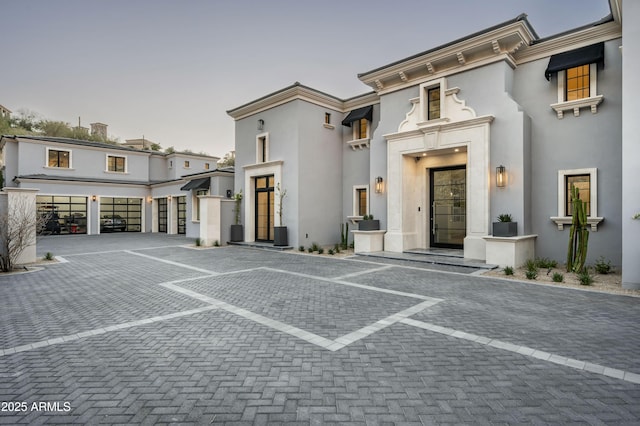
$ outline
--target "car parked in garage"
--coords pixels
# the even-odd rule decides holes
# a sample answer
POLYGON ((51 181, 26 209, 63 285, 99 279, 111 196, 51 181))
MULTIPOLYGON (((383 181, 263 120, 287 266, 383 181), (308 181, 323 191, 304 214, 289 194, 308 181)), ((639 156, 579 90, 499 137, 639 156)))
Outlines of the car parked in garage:
POLYGON ((100 228, 101 232, 111 232, 115 230, 124 231, 126 230, 126 221, 121 216, 117 215, 105 215, 101 220, 100 224, 100 228))

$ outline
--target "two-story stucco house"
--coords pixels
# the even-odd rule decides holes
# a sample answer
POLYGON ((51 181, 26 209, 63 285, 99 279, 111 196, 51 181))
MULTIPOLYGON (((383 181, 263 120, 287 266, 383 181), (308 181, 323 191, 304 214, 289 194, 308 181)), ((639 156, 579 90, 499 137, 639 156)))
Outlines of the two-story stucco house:
POLYGON ((38 189, 36 200, 39 214, 51 216, 44 231, 55 234, 85 233, 94 234, 119 231, 138 232, 160 232, 172 234, 184 234, 190 237, 200 237, 200 196, 208 195, 230 198, 233 191, 233 169, 217 169, 218 157, 187 153, 166 153, 136 149, 118 145, 61 138, 30 136, 1 136, 0 147, 5 159, 5 185, 9 187, 38 189))
MULTIPOLYGON (((631 71, 623 84, 622 27, 622 3, 611 0, 611 15, 597 22, 548 38, 539 38, 525 15, 357 76, 374 91, 344 100, 298 83, 228 111, 236 123, 236 188, 244 191, 245 241, 271 241, 281 207, 291 246, 340 242, 340 223, 356 223, 365 215, 373 214, 382 223, 384 251, 399 252, 417 248, 458 248, 469 258, 490 259, 494 244, 506 242, 492 236, 492 224, 500 214, 510 214, 517 223, 518 234, 506 244, 525 244, 527 254, 565 260, 572 211, 568 190, 574 185, 587 205, 588 222, 591 232, 589 262, 603 256, 620 266, 624 251, 640 255, 638 237, 623 235, 623 228, 639 225, 631 219, 633 209, 640 211, 640 197, 633 186, 625 188, 625 199, 633 202, 623 210, 623 175, 633 168, 629 161, 638 166, 638 141, 623 141, 623 86, 636 87, 631 71), (288 192, 280 207, 277 184, 288 192)), ((640 282, 637 259, 624 265, 632 275, 631 282, 640 282)), ((638 18, 638 7, 628 6, 630 20, 638 18)), ((638 59, 632 47, 627 55, 630 62, 638 59)))

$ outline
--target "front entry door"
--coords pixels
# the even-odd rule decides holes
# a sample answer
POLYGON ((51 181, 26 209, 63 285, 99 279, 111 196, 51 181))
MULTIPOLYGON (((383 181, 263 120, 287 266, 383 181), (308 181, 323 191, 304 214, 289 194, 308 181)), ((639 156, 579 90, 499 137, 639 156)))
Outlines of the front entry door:
POLYGON ((430 247, 437 247, 462 249, 466 232, 466 166, 458 166, 439 169, 430 169, 430 202, 431 206, 430 223, 430 247))
POLYGON ((274 176, 255 177, 255 203, 256 207, 255 228, 256 241, 262 241, 269 242, 273 241, 274 229, 274 176))

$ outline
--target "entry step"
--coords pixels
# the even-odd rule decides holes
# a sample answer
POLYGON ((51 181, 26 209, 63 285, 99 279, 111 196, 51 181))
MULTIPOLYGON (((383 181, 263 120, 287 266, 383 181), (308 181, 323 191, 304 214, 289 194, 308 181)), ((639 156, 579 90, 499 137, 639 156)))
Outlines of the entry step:
POLYGON ((488 270, 495 269, 499 265, 487 264, 481 260, 465 258, 454 250, 453 253, 444 253, 449 250, 438 250, 438 253, 434 253, 430 250, 424 250, 419 249, 406 251, 402 253, 388 252, 383 251, 379 252, 363 253, 358 253, 359 256, 373 257, 400 260, 423 263, 436 264, 464 267, 488 270))

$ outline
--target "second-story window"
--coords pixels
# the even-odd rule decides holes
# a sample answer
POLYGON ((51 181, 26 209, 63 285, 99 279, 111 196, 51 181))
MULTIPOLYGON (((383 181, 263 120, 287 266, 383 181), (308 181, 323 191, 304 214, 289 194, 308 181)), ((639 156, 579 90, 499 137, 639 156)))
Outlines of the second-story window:
POLYGON ((428 101, 428 120, 439 119, 441 114, 440 92, 440 88, 441 87, 438 86, 428 89, 427 93, 428 101))
POLYGON ((107 157, 107 171, 113 172, 117 172, 126 173, 126 157, 109 155, 107 157))
POLYGON ((327 112, 325 112, 325 124, 331 124, 331 114, 327 112))
POLYGON ((189 168, 190 166, 190 162, 187 160, 185 160, 184 163, 184 168, 189 168))
POLYGON ((209 170, 210 168, 210 163, 206 163, 205 162, 204 167, 205 170, 209 170))
POLYGON ((357 123, 354 123, 354 139, 358 140, 359 139, 366 139, 368 136, 368 125, 369 121, 365 118, 361 118, 357 123))
POLYGON ((48 149, 47 158, 47 166, 55 168, 71 168, 71 151, 65 150, 60 150, 48 149))

